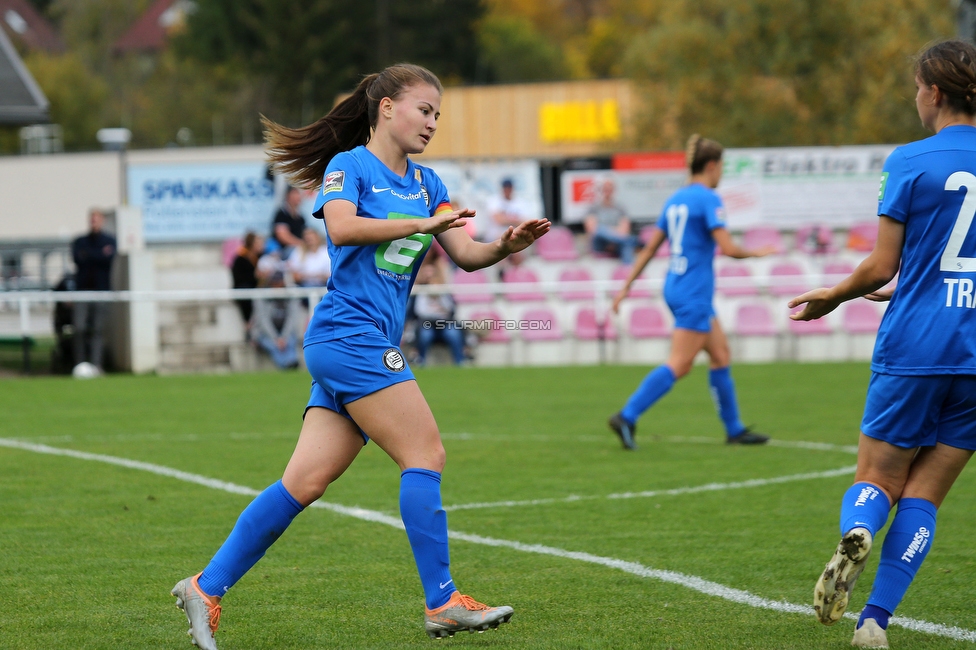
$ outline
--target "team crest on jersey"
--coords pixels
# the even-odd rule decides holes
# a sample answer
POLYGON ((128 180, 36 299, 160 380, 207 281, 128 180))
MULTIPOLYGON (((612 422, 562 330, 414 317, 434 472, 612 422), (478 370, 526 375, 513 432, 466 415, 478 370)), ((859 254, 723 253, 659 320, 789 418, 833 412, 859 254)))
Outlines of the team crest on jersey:
POLYGON ((390 348, 384 352, 382 358, 384 366, 389 370, 393 372, 400 372, 404 370, 406 366, 405 361, 400 351, 395 348, 390 348))
POLYGON ((716 220, 720 223, 725 223, 727 217, 725 209, 722 207, 718 207, 715 211, 715 216, 716 220))
POLYGON ((423 179, 421 170, 417 167, 415 170, 415 178, 420 184, 420 191, 421 195, 425 202, 426 207, 430 208, 430 197, 428 192, 426 188, 423 183, 423 179))
POLYGON ((333 171, 326 174, 322 188, 322 194, 324 195, 331 192, 338 191, 342 191, 344 182, 344 171, 333 171))

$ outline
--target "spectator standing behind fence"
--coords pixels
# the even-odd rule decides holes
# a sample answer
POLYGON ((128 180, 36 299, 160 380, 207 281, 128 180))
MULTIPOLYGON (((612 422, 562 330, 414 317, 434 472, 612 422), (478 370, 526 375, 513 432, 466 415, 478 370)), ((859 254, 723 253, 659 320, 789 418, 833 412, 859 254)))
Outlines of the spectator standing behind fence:
POLYGON ((293 251, 302 244, 302 236, 307 227, 304 217, 300 214, 299 209, 302 199, 301 191, 295 187, 288 187, 285 194, 285 200, 274 215, 272 226, 271 238, 269 242, 269 250, 280 250, 280 258, 285 261, 293 251))
MULTIPOLYGON (((258 287, 257 264, 264 249, 264 239, 260 235, 249 231, 245 235, 242 245, 232 263, 231 268, 233 288, 252 289, 258 287)), ((235 301, 247 329, 250 330, 253 308, 253 302, 249 298, 235 301)))
MULTIPOLYGON (((417 294, 414 300, 414 313, 417 319, 416 334, 417 360, 420 365, 425 364, 427 353, 432 343, 442 341, 449 346, 455 365, 461 365, 465 359, 464 350, 465 336, 463 330, 459 329, 454 321, 455 300, 449 293, 439 294, 417 294)), ((417 273, 416 285, 446 285, 446 257, 435 253, 436 248, 432 247, 417 273)))
MULTIPOLYGON (((267 351, 278 368, 295 368, 299 365, 296 349, 299 338, 303 333, 304 320, 297 298, 263 298, 254 301, 254 310, 253 337, 260 347, 267 351)), ((284 274, 276 270, 261 284, 270 288, 282 288, 286 286, 284 274)))
POLYGON ((321 235, 314 228, 306 228, 303 234, 303 245, 288 257, 287 266, 297 284, 306 287, 321 287, 326 285, 331 273, 331 262, 327 249, 323 244, 321 235))
POLYGON ((598 200, 591 206, 584 219, 584 228, 589 238, 593 252, 609 253, 620 258, 622 262, 629 264, 633 263, 635 252, 640 246, 639 238, 631 233, 631 223, 624 209, 615 202, 615 184, 612 179, 607 178, 598 183, 598 200))
MULTIPOLYGON (((89 211, 89 232, 74 240, 72 244, 72 254, 76 269, 76 289, 80 291, 107 291, 111 289, 111 267, 117 248, 115 238, 103 232, 104 218, 102 211, 94 208, 89 211)), ((104 330, 108 307, 108 302, 84 302, 76 301, 74 305, 73 324, 74 328, 73 347, 75 365, 90 361, 100 374, 103 370, 104 330)))

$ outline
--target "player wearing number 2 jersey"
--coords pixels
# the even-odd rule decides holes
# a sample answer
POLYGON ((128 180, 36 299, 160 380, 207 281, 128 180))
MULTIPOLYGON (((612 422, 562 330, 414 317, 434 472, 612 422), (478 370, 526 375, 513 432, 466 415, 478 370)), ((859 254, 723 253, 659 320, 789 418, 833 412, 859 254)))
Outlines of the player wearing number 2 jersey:
POLYGON ((915 60, 916 106, 923 125, 936 134, 928 139, 897 148, 885 163, 879 194, 879 235, 875 249, 850 277, 831 289, 817 289, 793 299, 789 306, 806 305, 793 319, 820 318, 843 302, 865 294, 876 300, 891 298, 877 337, 859 443, 856 480, 842 498, 840 520, 841 540, 815 587, 814 606, 820 622, 830 625, 840 620, 848 604, 850 593, 871 551, 874 536, 885 525, 892 505, 899 504, 885 539, 873 588, 856 626, 853 646, 888 648, 886 627, 931 547, 935 535, 937 510, 976 448, 976 302, 973 289, 976 278, 976 112, 976 47, 962 41, 949 41, 929 47, 915 60), (874 294, 900 270, 898 288, 874 294))
MULTIPOLYGON (((251 568, 304 508, 317 499, 350 465, 367 440, 373 439, 400 467, 400 516, 413 552, 425 594, 425 631, 433 638, 496 627, 512 618, 512 607, 488 607, 458 592, 450 573, 446 514, 441 504, 440 484, 445 455, 436 423, 399 348, 406 303, 417 272, 434 236, 457 265, 467 271, 485 267, 525 248, 549 230, 546 220, 529 220, 507 229, 492 243, 473 242, 462 227, 473 211, 452 209, 444 184, 430 170, 412 163, 407 154, 422 153, 436 130, 442 91, 438 78, 420 66, 399 64, 365 78, 354 93, 316 123, 300 129, 289 129, 266 121, 269 157, 300 185, 318 190, 314 216, 325 219, 333 268, 325 298, 316 306, 305 339, 305 360, 313 380, 299 441, 282 477, 253 500, 203 572, 180 581, 171 591, 188 618, 193 642, 203 649, 213 650, 223 595, 251 568)), ((368 627, 388 627, 388 620, 374 620, 368 627)))
POLYGON ((665 239, 669 239, 671 256, 664 291, 665 299, 675 318, 671 351, 667 362, 650 373, 621 410, 610 418, 609 425, 617 434, 626 449, 635 449, 634 435, 637 419, 672 388, 675 381, 689 372, 695 357, 704 348, 711 358, 709 384, 730 444, 763 444, 769 437, 751 431, 742 424, 730 369, 730 357, 727 340, 713 309, 714 280, 713 261, 716 243, 725 255, 740 259, 768 254, 772 249, 749 251, 736 246, 727 230, 722 202, 715 190, 721 178, 723 147, 716 142, 695 135, 690 138, 687 149, 687 162, 691 175, 690 184, 677 191, 665 204, 659 225, 636 260, 626 282, 614 301, 612 309, 616 312, 634 280, 638 277, 665 239))

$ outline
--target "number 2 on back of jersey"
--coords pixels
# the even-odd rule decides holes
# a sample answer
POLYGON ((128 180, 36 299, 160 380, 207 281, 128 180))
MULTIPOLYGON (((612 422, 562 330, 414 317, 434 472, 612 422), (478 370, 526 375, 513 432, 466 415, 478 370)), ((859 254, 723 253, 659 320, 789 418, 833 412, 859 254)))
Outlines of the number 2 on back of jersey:
POLYGON ((960 257, 961 250, 976 214, 976 176, 968 172, 959 171, 950 175, 945 184, 945 191, 957 191, 966 187, 966 194, 958 214, 956 220, 941 258, 940 270, 954 272, 971 272, 976 271, 976 258, 960 257))

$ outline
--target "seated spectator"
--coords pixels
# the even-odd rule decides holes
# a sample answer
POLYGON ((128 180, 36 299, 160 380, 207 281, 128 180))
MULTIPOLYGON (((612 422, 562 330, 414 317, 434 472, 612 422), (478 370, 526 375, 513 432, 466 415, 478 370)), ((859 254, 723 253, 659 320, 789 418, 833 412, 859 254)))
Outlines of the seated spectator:
MULTIPOLYGON (((233 288, 252 289, 258 287, 257 268, 258 261, 264 249, 264 238, 255 233, 250 231, 245 234, 242 246, 237 252, 231 266, 233 288)), ((250 299, 242 300, 234 301, 240 312, 246 328, 250 328, 253 309, 253 303, 250 299)))
MULTIPOLYGON (((465 343, 465 334, 454 321, 455 301, 450 294, 429 295, 419 294, 414 296, 413 311, 416 317, 416 332, 415 341, 418 357, 417 361, 421 365, 425 364, 428 350, 435 341, 442 341, 449 346, 455 364, 460 365, 465 359, 464 347, 465 343)), ((417 273, 416 285, 446 285, 446 274, 444 258, 431 249, 417 273)))
POLYGON ((591 241, 592 251, 608 253, 620 258, 623 263, 632 264, 636 250, 642 247, 638 237, 632 234, 630 221, 625 211, 614 200, 615 185, 612 179, 606 178, 599 185, 599 200, 591 206, 584 220, 584 228, 591 241))
MULTIPOLYGON (((302 334, 304 318, 297 298, 265 298, 254 301, 254 309, 253 338, 261 348, 267 351, 278 368, 294 368, 299 365, 296 348, 302 334)), ((261 285, 273 288, 285 287, 285 278, 283 272, 275 271, 261 285)))
POLYGON ((306 228, 303 234, 303 245, 288 258, 287 265, 297 285, 307 287, 317 287, 326 286, 331 273, 331 263, 327 249, 323 244, 322 238, 318 231, 311 228, 306 228))

